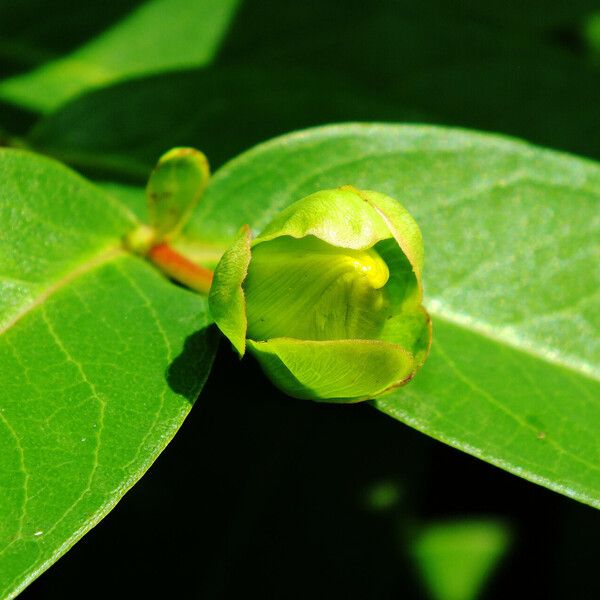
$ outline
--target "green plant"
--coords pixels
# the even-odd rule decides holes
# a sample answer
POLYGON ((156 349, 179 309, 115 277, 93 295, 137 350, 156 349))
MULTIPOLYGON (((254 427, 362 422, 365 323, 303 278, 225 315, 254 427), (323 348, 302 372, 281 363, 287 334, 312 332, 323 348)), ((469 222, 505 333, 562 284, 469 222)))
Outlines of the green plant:
MULTIPOLYGON (((410 35, 390 37, 386 2, 364 19, 365 48, 349 48, 350 71, 339 67, 340 56, 329 49, 349 37, 347 29, 321 30, 306 44, 296 20, 279 38, 276 30, 257 51, 252 68, 244 60, 263 17, 250 1, 243 5, 248 29, 235 34, 219 60, 212 61, 237 3, 155 0, 145 3, 97 39, 60 58, 36 66, 6 59, 15 73, 0 83, 0 98, 39 112, 30 131, 4 117, 0 167, 0 595, 11 599, 98 523, 142 476, 180 428, 209 376, 220 336, 213 319, 241 354, 246 343, 282 388, 300 397, 368 399, 373 408, 434 438, 521 477, 600 509, 600 347, 598 332, 600 166, 596 162, 505 137, 450 127, 383 123, 345 123, 284 133, 292 128, 354 118, 448 122, 490 128, 600 158, 596 137, 586 134, 598 111, 588 100, 600 89, 597 75, 554 48, 538 47, 514 30, 513 44, 535 82, 532 102, 520 107, 530 82, 522 83, 492 24, 464 30, 459 42, 435 19, 427 27, 408 10, 402 21, 410 35), (299 249, 282 219, 326 194, 365 199, 391 218, 376 243, 395 240, 384 252, 390 276, 409 273, 408 300, 390 302, 415 318, 408 329, 386 334, 378 317, 365 338, 392 341, 411 360, 366 386, 316 389, 311 382, 282 375, 281 360, 300 363, 307 355, 282 358, 292 345, 288 341, 266 360, 259 340, 284 337, 291 319, 274 335, 257 327, 257 321, 289 304, 287 297, 266 301, 256 291, 281 275, 271 271, 275 249, 288 265, 299 249), (218 165, 210 182, 204 155, 179 149, 165 155, 143 191, 141 187, 157 157, 169 147, 195 143, 218 165), (414 61, 387 60, 391 38, 408 53, 418 39, 422 50, 414 61), (429 26, 445 34, 454 61, 446 62, 430 44, 429 26), (404 205, 422 230, 426 255, 421 298, 419 237, 400 206, 404 205), (421 301, 434 321, 432 352, 424 363, 429 340, 421 301), (482 69, 478 94, 467 97, 464 84, 482 69), (242 282, 247 293, 249 325, 240 323, 242 282), (431 91, 432 82, 452 82, 443 101, 431 91), (513 78, 505 96, 494 92, 505 71, 513 78), (129 48, 130 38, 146 31, 144 50, 129 48), (561 104, 558 81, 571 81, 569 97, 561 104), (257 141, 282 132, 280 136, 232 157, 257 141), (190 15, 164 21, 164 14, 175 15, 185 6, 190 15), (538 92, 549 104, 545 111, 534 101, 538 92), (209 308, 210 275, 215 268, 216 277, 209 308), (421 368, 410 384, 394 389, 421 368), (274 60, 259 65, 262 51, 274 60), (183 51, 199 35, 193 53, 183 51), (63 164, 85 171, 86 179, 63 164)), ((432 586, 438 598, 473 598, 488 567, 507 548, 506 530, 484 523, 441 527, 441 536, 419 533, 413 554, 432 586), (477 555, 457 585, 447 582, 449 547, 477 555)), ((362 332, 324 332, 321 342, 337 338, 354 358, 362 332)), ((309 268, 317 270, 345 255, 331 242, 309 268)), ((379 359, 359 354, 365 377, 379 373, 379 359)), ((363 20, 363 5, 349 10, 349 26, 363 20)), ((290 337, 305 340, 316 336, 298 327, 290 337)), ((563 17, 549 14, 548 31, 563 17)), ((386 492, 371 504, 387 507, 386 492)), ((359 254, 374 244, 351 246, 359 254)))
POLYGON ((408 383, 425 361, 431 342, 431 322, 422 305, 422 278, 423 244, 418 226, 399 202, 381 194, 345 186, 339 189, 320 191, 296 202, 283 211, 252 241, 249 227, 245 227, 232 247, 225 252, 217 268, 210 294, 211 315, 242 357, 247 346, 276 385, 293 397, 343 402, 371 399, 408 383))

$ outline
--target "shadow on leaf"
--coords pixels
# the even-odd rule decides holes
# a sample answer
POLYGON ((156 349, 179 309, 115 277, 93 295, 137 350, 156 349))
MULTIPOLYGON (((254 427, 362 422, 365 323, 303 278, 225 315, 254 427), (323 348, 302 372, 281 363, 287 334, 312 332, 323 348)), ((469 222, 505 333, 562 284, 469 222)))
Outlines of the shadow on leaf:
POLYGON ((216 326, 212 325, 195 332, 186 338, 182 352, 175 358, 166 370, 166 378, 169 386, 174 392, 187 398, 190 403, 194 403, 212 368, 213 360, 219 341, 219 334, 216 326))

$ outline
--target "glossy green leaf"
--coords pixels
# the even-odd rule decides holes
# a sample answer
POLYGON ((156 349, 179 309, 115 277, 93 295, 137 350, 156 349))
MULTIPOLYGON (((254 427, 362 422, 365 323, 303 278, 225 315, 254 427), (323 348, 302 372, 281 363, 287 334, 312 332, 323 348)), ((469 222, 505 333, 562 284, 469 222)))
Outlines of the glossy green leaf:
POLYGON ((120 184, 112 182, 96 182, 97 185, 106 191, 112 196, 119 200, 141 223, 148 223, 150 218, 148 207, 147 195, 144 188, 130 185, 120 184))
POLYGON ((508 549, 510 534, 506 524, 496 520, 467 519, 455 521, 431 523, 423 527, 418 533, 413 543, 412 552, 427 588, 433 600, 476 600, 501 559, 508 549))
POLYGON ((399 199, 415 218, 423 233, 425 246, 424 289, 425 305, 433 316, 433 344, 430 358, 411 384, 374 403, 377 408, 434 437, 528 479, 600 508, 600 405, 600 320, 597 308, 600 285, 600 167, 593 163, 501 137, 440 128, 382 125, 342 125, 310 130, 276 139, 245 154, 218 171, 180 241, 188 250, 206 258, 209 252, 228 245, 245 222, 257 233, 288 204, 320 189, 349 184, 362 189, 374 189, 399 199))
POLYGON ((94 39, 64 57, 41 66, 31 72, 19 75, 0 83, 0 98, 40 112, 48 112, 56 108, 69 99, 89 89, 117 81, 146 74, 204 65, 212 60, 237 5, 237 0, 148 0, 127 16, 94 39))
POLYGON ((27 153, 4 150, 0 152, 0 217, 3 227, 0 243, 0 386, 3 392, 0 401, 0 598, 11 598, 57 559, 112 509, 126 491, 138 480, 177 431, 206 378, 215 350, 204 298, 173 285, 144 260, 128 255, 121 247, 121 237, 138 223, 132 213, 115 198, 55 162, 27 153))

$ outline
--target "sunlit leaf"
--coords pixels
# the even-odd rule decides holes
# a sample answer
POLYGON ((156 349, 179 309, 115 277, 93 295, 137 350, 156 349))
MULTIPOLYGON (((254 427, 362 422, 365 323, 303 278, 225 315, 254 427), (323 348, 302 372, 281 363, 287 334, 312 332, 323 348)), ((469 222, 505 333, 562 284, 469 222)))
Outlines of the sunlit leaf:
POLYGON ((112 509, 126 491, 141 477, 181 425, 208 374, 215 348, 205 299, 168 282, 150 264, 123 251, 120 238, 138 222, 131 212, 112 196, 56 163, 27 153, 4 150, 0 152, 0 218, 4 225, 0 245, 0 387, 3 391, 0 400, 0 597, 11 597, 58 558, 112 509))

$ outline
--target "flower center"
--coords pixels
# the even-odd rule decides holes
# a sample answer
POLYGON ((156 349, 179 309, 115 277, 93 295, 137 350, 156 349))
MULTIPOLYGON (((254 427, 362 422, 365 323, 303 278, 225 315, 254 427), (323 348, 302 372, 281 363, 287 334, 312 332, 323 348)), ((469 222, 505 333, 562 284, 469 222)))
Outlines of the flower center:
POLYGON ((248 338, 262 340, 280 337, 317 340, 350 339, 375 339, 389 313, 388 294, 384 287, 389 279, 389 271, 385 262, 374 249, 356 250, 335 247, 312 236, 297 239, 286 236, 256 245, 252 251, 252 258, 244 285, 248 323, 248 338))

